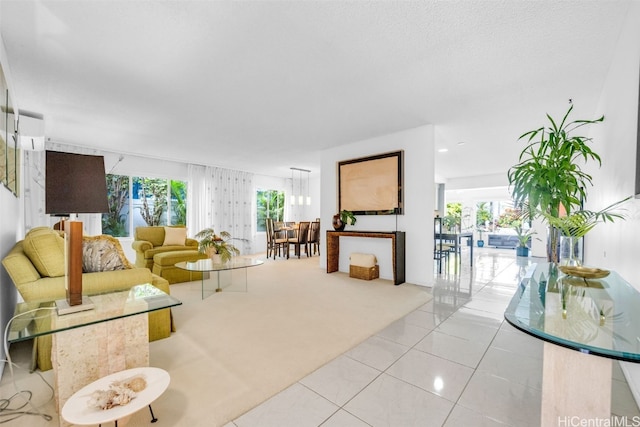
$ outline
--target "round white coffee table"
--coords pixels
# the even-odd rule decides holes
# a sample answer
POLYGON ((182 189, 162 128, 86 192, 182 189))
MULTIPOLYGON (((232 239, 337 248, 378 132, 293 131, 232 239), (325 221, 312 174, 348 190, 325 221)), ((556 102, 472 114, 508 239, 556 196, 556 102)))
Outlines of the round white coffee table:
POLYGON ((78 425, 93 425, 112 422, 117 426, 117 421, 135 413, 146 406, 150 408, 153 423, 157 420, 151 410, 151 403, 157 399, 167 388, 170 382, 169 373, 159 368, 151 367, 138 367, 111 374, 93 382, 79 390, 70 397, 64 405, 61 412, 63 419, 70 423, 78 425), (142 376, 146 382, 146 388, 138 393, 127 405, 113 407, 106 410, 88 406, 87 403, 90 399, 93 392, 99 390, 108 390, 111 383, 133 377, 138 375, 142 376))

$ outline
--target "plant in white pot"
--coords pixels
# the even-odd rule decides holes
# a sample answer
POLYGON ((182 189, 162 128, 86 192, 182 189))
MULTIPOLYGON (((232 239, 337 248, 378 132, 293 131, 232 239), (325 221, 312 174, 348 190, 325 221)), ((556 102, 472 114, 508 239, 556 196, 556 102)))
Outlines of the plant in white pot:
POLYGON ((226 262, 232 258, 232 256, 240 254, 240 250, 230 243, 232 239, 231 234, 223 230, 219 235, 215 233, 214 228, 205 228, 195 235, 195 237, 199 243, 199 252, 202 253, 207 254, 215 261, 217 257, 214 255, 219 255, 220 260, 222 263, 226 262))

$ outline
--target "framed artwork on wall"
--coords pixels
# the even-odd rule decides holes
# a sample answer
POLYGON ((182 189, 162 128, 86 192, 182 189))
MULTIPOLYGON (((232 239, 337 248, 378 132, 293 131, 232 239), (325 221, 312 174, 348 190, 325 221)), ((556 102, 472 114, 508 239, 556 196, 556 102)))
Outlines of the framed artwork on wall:
POLYGON ((16 126, 16 116, 14 113, 9 92, 7 89, 7 101, 6 105, 7 113, 6 128, 7 126, 6 141, 7 144, 6 149, 7 167, 6 165, 7 175, 7 187, 14 195, 18 195, 18 157, 19 151, 18 138, 16 126))
POLYGON ((392 152, 338 162, 338 181, 339 185, 338 192, 339 211, 346 210, 350 211, 357 215, 388 215, 403 214, 403 181, 404 177, 403 162, 404 150, 392 152))
POLYGON ((0 67, 0 92, 2 95, 0 107, 0 180, 14 195, 18 196, 19 186, 19 149, 16 117, 8 88, 8 85, 2 67, 0 67))
POLYGON ((8 116, 8 111, 7 107, 8 103, 8 89, 2 68, 0 66, 0 180, 5 186, 7 183, 7 138, 8 128, 7 124, 8 116))
POLYGON ((639 87, 638 101, 637 122, 636 145, 636 164, 635 185, 635 198, 640 198, 640 89, 639 87))

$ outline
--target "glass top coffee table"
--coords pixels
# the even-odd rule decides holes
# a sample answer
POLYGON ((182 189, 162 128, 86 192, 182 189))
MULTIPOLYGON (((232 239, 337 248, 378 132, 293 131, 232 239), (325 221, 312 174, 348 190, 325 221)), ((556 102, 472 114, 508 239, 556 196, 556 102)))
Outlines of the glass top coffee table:
POLYGON ((216 263, 210 258, 193 261, 186 261, 177 263, 175 267, 193 272, 202 272, 202 299, 208 294, 213 292, 207 289, 205 283, 208 278, 206 273, 215 272, 217 277, 217 284, 214 292, 220 292, 224 289, 235 290, 239 284, 242 289, 242 284, 237 281, 234 284, 233 275, 233 270, 244 270, 244 283, 243 291, 247 290, 247 268, 263 265, 264 261, 252 258, 238 257, 234 257, 230 260, 223 263, 216 263), (228 279, 225 284, 222 283, 220 273, 225 271, 229 272, 228 279))

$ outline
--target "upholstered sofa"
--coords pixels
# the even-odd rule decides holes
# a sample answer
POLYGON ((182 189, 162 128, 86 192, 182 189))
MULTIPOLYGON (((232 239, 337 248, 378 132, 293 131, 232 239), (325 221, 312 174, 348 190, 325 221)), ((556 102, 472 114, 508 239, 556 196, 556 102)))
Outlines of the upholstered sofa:
MULTIPOLYGON (((2 263, 25 302, 50 301, 65 298, 64 255, 64 239, 61 233, 46 227, 40 227, 30 230, 22 241, 17 242, 4 259, 2 263)), ((139 284, 150 283, 166 293, 170 293, 169 283, 151 272, 148 268, 138 268, 131 265, 126 258, 117 239, 110 236, 103 235, 83 238, 83 294, 89 295, 118 290, 124 290, 139 284)), ((173 328, 170 309, 164 309, 149 313, 149 341, 158 340, 169 336, 173 328)), ((51 335, 36 338, 34 345, 34 355, 37 367, 42 370, 51 369, 51 335)))
POLYGON ((135 267, 145 267, 150 269, 153 273, 167 279, 171 284, 175 283, 201 279, 200 273, 194 273, 176 268, 175 264, 182 261, 192 261, 208 257, 198 252, 198 242, 194 239, 187 237, 186 228, 182 226, 165 227, 161 226, 144 226, 136 228, 132 246, 136 253, 135 267))

